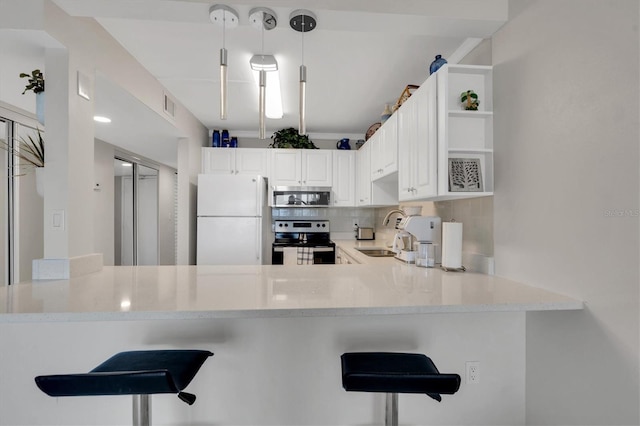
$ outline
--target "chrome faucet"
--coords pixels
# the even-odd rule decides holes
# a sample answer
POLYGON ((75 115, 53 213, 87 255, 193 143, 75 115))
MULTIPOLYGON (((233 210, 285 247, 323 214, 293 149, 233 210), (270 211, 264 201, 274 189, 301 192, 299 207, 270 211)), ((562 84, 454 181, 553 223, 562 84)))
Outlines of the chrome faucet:
POLYGON ((390 218, 393 214, 398 214, 405 218, 407 217, 406 213, 403 210, 399 209, 394 209, 388 212, 383 220, 383 226, 387 226, 389 222, 390 218))

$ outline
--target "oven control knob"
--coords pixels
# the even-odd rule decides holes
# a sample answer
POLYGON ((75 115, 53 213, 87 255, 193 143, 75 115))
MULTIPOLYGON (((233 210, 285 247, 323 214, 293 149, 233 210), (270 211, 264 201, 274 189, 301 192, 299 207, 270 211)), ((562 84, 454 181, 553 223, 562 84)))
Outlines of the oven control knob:
POLYGON ((326 225, 327 224, 322 224, 323 229, 326 225))
POLYGON ((286 222, 285 227, 288 227, 288 223, 287 224, 286 222))

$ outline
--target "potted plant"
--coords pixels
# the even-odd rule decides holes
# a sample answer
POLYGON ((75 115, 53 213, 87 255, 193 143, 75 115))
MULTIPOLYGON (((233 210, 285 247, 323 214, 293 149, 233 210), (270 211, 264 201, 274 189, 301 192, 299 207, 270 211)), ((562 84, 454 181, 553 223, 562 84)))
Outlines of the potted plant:
POLYGON ((28 83, 25 88, 22 94, 24 94, 28 91, 32 91, 37 94, 45 91, 45 86, 44 75, 39 69, 35 69, 30 74, 24 73, 20 73, 20 78, 28 78, 28 83))
POLYGON ((290 127, 275 132, 270 138, 274 141, 268 146, 272 148, 291 148, 314 149, 318 149, 309 138, 308 135, 300 135, 297 129, 290 127))
POLYGON ((460 97, 460 101, 465 110, 474 110, 472 111, 478 110, 479 103, 478 96, 473 90, 468 90, 461 93, 460 97))
POLYGON ((42 172, 44 169, 44 142, 41 131, 37 129, 37 136, 29 135, 25 137, 21 137, 15 140, 15 144, 11 146, 5 141, 0 138, 0 148, 9 152, 12 156, 18 160, 17 168, 18 172, 14 176, 21 176, 27 174, 30 168, 34 168, 36 173, 36 187, 38 194, 42 195, 42 187, 43 181, 42 172))
POLYGON ((35 69, 30 74, 24 73, 20 73, 20 78, 28 78, 28 83, 25 87, 22 93, 24 95, 28 91, 33 91, 36 95, 36 115, 39 122, 44 125, 44 98, 45 84, 44 75, 39 69, 35 69))

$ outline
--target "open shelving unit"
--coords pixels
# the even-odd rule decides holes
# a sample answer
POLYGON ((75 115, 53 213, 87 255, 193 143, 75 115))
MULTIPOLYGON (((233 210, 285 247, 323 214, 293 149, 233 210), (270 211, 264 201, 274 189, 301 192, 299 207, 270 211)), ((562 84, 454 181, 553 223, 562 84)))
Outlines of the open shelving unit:
POLYGON ((454 199, 487 196, 493 195, 493 108, 492 66, 446 64, 437 71, 438 99, 438 199, 454 199), (483 191, 452 192, 449 186, 449 158, 479 159, 483 191), (477 111, 466 111, 459 100, 461 93, 472 89, 478 96, 480 103, 477 111))

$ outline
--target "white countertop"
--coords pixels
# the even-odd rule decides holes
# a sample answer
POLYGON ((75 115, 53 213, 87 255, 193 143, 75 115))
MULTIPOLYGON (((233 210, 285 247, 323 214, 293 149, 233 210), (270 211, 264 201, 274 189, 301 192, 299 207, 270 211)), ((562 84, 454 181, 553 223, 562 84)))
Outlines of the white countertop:
MULTIPOLYGON (((584 308, 581 301, 495 276, 466 272, 445 272, 436 268, 420 268, 402 263, 392 258, 371 258, 356 252, 367 264, 354 265, 254 266, 172 266, 104 267, 102 271, 67 280, 39 281, 0 288, 0 322, 166 319, 282 317, 397 314, 461 312, 572 310, 584 308)), ((376 246, 374 242, 361 242, 365 245, 376 246)), ((350 243, 342 243, 344 249, 350 243)), ((360 243, 353 241, 351 247, 360 243)))

